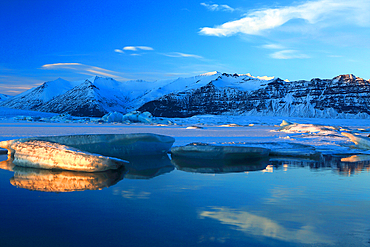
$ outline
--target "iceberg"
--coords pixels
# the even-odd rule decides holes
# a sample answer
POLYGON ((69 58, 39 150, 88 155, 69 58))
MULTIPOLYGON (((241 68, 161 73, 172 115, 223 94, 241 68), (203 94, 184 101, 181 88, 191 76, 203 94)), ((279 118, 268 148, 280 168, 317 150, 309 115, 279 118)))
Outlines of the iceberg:
POLYGON ((38 168, 47 169, 57 169, 78 171, 85 172, 90 172, 105 171, 111 169, 117 169, 123 166, 128 161, 121 160, 116 158, 108 157, 81 151, 77 149, 60 144, 46 141, 36 140, 30 140, 26 141, 9 141, 9 145, 7 147, 10 151, 10 158, 13 159, 13 163, 17 166, 38 168))
POLYGON ((168 152, 175 140, 174 138, 168 136, 140 133, 135 134, 104 134, 82 135, 53 136, 19 139, 0 142, 0 147, 8 149, 8 155, 14 159, 13 163, 19 166, 48 169, 60 169, 77 171, 94 172, 112 169, 117 169, 128 162, 121 159, 135 156, 158 155, 162 155, 168 152))
POLYGON ((201 173, 212 173, 216 174, 223 173, 231 173, 251 171, 256 171, 263 170, 267 167, 268 161, 268 157, 257 160, 247 161, 249 160, 239 160, 239 161, 223 159, 202 159, 181 157, 177 156, 173 156, 171 162, 175 165, 176 169, 181 170, 186 172, 201 173))
POLYGON ((14 186, 34 191, 51 192, 68 192, 90 190, 100 190, 114 185, 122 179, 124 174, 124 169, 112 170, 101 172, 92 173, 69 171, 59 171, 20 167, 14 167, 14 176, 10 179, 10 183, 14 186))
POLYGON ((313 146, 308 145, 304 144, 287 142, 267 142, 263 143, 244 143, 244 145, 266 148, 270 149, 269 156, 272 157, 296 157, 314 159, 320 159, 321 155, 321 152, 317 151, 315 147, 313 146))
POLYGON ((231 146, 224 146, 212 145, 201 143, 192 143, 185 146, 175 147, 171 148, 171 155, 176 156, 189 158, 206 159, 211 159, 234 160, 252 160, 264 158, 269 156, 269 149, 265 148, 255 147, 231 146))
POLYGON ((370 149, 370 138, 361 136, 359 135, 354 135, 350 133, 344 132, 340 133, 344 136, 348 137, 352 142, 354 142, 357 147, 361 149, 370 149))

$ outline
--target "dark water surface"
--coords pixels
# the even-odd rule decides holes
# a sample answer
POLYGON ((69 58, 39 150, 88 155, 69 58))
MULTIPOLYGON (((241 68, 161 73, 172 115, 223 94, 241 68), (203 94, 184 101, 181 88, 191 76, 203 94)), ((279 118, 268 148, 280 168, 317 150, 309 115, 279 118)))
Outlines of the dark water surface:
MULTIPOLYGON (((230 164, 223 166, 218 163, 216 168, 209 164, 197 165, 192 163, 172 162, 166 157, 156 159, 133 161, 128 169, 115 172, 91 174, 67 172, 58 172, 14 167, 5 161, 0 164, 0 247, 15 246, 152 246, 370 246, 370 184, 369 161, 358 161, 336 158, 318 162, 298 160, 272 160, 259 164, 230 164)), ((1 156, 2 160, 6 160, 6 156, 1 156)))

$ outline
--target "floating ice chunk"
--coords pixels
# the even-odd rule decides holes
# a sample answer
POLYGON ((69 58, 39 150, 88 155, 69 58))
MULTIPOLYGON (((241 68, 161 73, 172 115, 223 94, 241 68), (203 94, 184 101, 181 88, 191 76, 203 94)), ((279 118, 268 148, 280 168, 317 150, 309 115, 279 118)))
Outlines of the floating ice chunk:
POLYGON ((292 123, 285 120, 284 119, 280 125, 281 127, 291 125, 292 123))
POLYGON ((124 159, 131 156, 154 155, 160 155, 168 152, 175 140, 174 138, 167 136, 148 133, 137 133, 133 134, 102 134, 80 135, 54 136, 28 138, 8 141, 0 142, 0 147, 9 149, 9 144, 17 141, 22 142, 33 140, 38 140, 56 143, 83 151, 102 155, 110 157, 122 158, 124 159))
POLYGON ((370 138, 361 136, 359 135, 354 135, 346 132, 342 132, 341 134, 347 137, 353 142, 355 143, 358 148, 365 149, 370 149, 370 138))
POLYGON ((252 161, 244 160, 240 160, 234 161, 236 160, 222 159, 205 159, 191 158, 179 156, 173 156, 171 161, 179 171, 180 170, 188 172, 203 173, 229 173, 240 172, 253 171, 264 170, 267 165, 268 158, 264 158, 257 160, 250 160, 252 161))
POLYGON ((171 153, 173 156, 177 156, 190 158, 205 159, 213 159, 236 160, 253 160, 258 159, 269 156, 269 149, 257 147, 228 146, 222 146, 210 145, 202 143, 193 143, 185 146, 175 147, 171 148, 171 153))
POLYGON ((282 126, 277 130, 288 133, 316 133, 322 135, 338 135, 337 128, 336 128, 332 126, 316 125, 312 124, 298 124, 296 123, 294 124, 282 126))
POLYGON ((222 124, 224 125, 220 125, 220 127, 244 127, 242 125, 234 124, 222 124))
POLYGON ((103 116, 102 119, 105 120, 103 121, 108 123, 117 122, 123 122, 123 116, 125 116, 121 113, 115 112, 109 112, 109 113, 103 116))
POLYGON ((67 171, 59 171, 19 167, 14 167, 14 176, 10 179, 10 183, 14 186, 34 191, 53 192, 66 192, 90 190, 99 190, 114 185, 123 178, 124 169, 112 170, 101 172, 91 173, 67 171))
POLYGON ((186 129, 204 129, 204 127, 196 126, 190 126, 186 127, 186 129))
POLYGON ((48 169, 56 169, 86 172, 90 172, 105 171, 111 169, 118 169, 128 162, 115 158, 107 157, 83 151, 57 143, 39 140, 28 140, 26 141, 6 141, 0 143, 2 145, 7 144, 6 148, 10 151, 8 152, 13 159, 13 163, 18 166, 48 169))

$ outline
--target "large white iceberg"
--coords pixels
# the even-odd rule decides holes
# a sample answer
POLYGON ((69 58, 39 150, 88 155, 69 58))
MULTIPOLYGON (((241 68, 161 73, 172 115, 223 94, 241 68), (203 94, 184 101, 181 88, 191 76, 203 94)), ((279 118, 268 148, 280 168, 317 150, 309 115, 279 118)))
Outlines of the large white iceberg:
MULTIPOLYGON (((10 152, 9 154, 13 160, 13 163, 18 166, 48 169, 57 169, 78 171, 85 172, 90 172, 105 171, 111 169, 117 169, 123 166, 127 162, 116 158, 108 157, 83 151, 57 143, 39 140, 28 140, 26 141, 8 141, 6 147, 10 152)), ((1 143, 3 146, 4 142, 1 143)))
POLYGON ((19 166, 50 169, 59 169, 90 172, 102 171, 112 169, 116 169, 122 166, 127 162, 121 159, 134 156, 157 155, 162 155, 168 152, 174 142, 174 138, 161 135, 137 133, 138 134, 106 134, 84 135, 52 136, 20 139, 0 142, 0 147, 8 149, 8 154, 14 159, 13 163, 19 166))

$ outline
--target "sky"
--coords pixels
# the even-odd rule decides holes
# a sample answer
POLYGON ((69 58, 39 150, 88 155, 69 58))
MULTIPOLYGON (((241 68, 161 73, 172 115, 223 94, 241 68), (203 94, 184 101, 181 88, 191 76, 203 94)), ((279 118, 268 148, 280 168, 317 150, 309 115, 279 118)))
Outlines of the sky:
POLYGON ((15 95, 45 82, 61 78, 71 81, 89 78, 95 75, 114 78, 119 81, 134 80, 140 79, 150 81, 192 76, 213 71, 243 74, 249 73, 255 76, 273 76, 292 81, 296 80, 318 78, 332 78, 341 74, 351 74, 370 80, 369 60, 370 56, 370 0, 317 0, 295 1, 281 0, 273 1, 237 0, 223 1, 125 0, 81 0, 77 1, 73 0, 6 0, 0 2, 0 93, 15 95))

